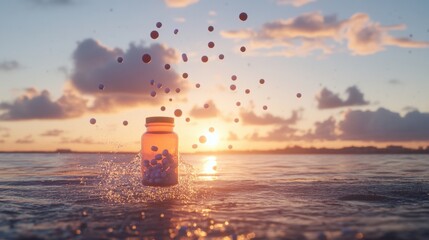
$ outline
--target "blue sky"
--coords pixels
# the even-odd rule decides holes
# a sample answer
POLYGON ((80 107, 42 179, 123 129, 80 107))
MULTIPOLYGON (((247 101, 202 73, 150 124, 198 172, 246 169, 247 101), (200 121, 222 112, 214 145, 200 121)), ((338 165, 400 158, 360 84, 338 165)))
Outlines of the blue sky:
MULTIPOLYGON (((263 148, 276 148, 294 144, 309 146, 378 145, 401 144, 414 147, 428 145, 429 137, 427 89, 429 47, 428 2, 418 1, 344 1, 324 0, 206 1, 200 0, 138 1, 23 0, 0 2, 0 150, 53 150, 64 147, 80 150, 107 150, 120 146, 124 150, 138 150, 139 135, 144 132, 144 118, 151 115, 171 115, 175 108, 183 109, 184 116, 176 119, 176 130, 181 137, 181 149, 191 151, 191 147, 210 126, 216 126, 218 143, 212 146, 201 145, 197 150, 224 149, 231 143, 236 149, 263 148), (131 87, 139 81, 137 76, 131 76, 127 79, 108 79, 116 84, 116 89, 107 87, 104 92, 77 86, 85 81, 94 83, 103 82, 97 76, 120 76, 121 70, 115 63, 117 55, 131 56, 130 43, 138 50, 144 51, 157 44, 173 51, 177 59, 172 59, 172 84, 185 84, 184 89, 172 102, 167 102, 168 96, 150 98, 142 87, 144 96, 140 99, 131 87), (84 54, 98 47, 112 59, 103 59, 105 65, 101 71, 98 65, 88 70, 77 66, 91 56, 84 54), (215 104, 205 116, 191 116, 191 110, 211 100, 215 104), (59 112, 42 115, 46 106, 28 104, 38 96, 59 112), (366 126, 366 136, 357 135, 346 126, 366 126), (108 98, 114 99, 110 104, 96 110, 94 102, 106 102, 108 98), (346 90, 351 88, 358 91, 348 102, 346 90), (151 39, 149 33, 157 29, 161 35, 157 40, 151 39), (389 128, 377 122, 396 118, 389 128), (180 60, 180 53, 187 53, 190 59, 186 64, 180 60), (240 21, 238 15, 245 11, 249 17, 246 21, 240 21), (383 129, 380 133, 390 137, 382 138, 374 135, 375 129, 383 129), (320 109, 320 102, 337 103, 328 107, 320 109), (229 84, 236 84, 239 89, 233 93, 229 90, 229 84), (206 65, 199 60, 203 54, 210 58, 206 65), (183 72, 189 73, 189 79, 179 81, 183 72), (96 126, 88 124, 91 117, 98 119, 96 126), (212 50, 206 46, 211 40, 217 45, 212 50), (79 47, 84 50, 81 58, 76 57, 79 47), (235 83, 229 79, 234 73, 239 77, 235 83), (124 83, 123 92, 119 92, 118 82, 124 83), (131 124, 125 127, 121 124, 126 118, 131 124), (216 29, 212 32, 206 31, 209 24, 216 29), (263 86, 257 82, 261 78, 267 79, 263 86), (162 104, 168 108, 165 112, 158 110, 162 104), (239 52, 240 46, 246 46, 246 53, 239 52), (192 118, 191 123, 184 122, 186 115, 192 118), (221 61, 216 57, 222 53, 226 58, 221 61), (164 25, 159 29, 154 25, 159 21, 164 25), (237 100, 243 104, 238 108, 234 105, 237 100), (236 117, 241 120, 238 124, 231 120, 236 117), (267 112, 262 109, 263 105, 269 106, 267 112), (195 88, 195 83, 201 83, 201 88, 195 88), (67 95, 67 101, 57 101, 67 95), (298 117, 291 121, 294 111, 298 117), (301 98, 295 97, 298 92, 303 94, 301 98), (406 116, 413 111, 419 114, 406 116), (172 34, 177 27, 179 34, 172 34), (243 93, 248 87, 250 94, 243 93)), ((125 58, 123 66, 144 76, 149 70, 127 64, 134 60, 125 58)), ((164 58, 168 50, 158 53, 164 58)), ((169 84, 170 78, 161 80, 169 84)))

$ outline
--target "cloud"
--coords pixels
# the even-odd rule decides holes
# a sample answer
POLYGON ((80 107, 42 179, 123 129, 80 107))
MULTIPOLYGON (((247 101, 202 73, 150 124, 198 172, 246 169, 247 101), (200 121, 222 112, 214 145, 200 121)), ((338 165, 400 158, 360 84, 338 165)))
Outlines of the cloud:
POLYGON ((315 0, 277 0, 277 3, 283 5, 291 5, 295 7, 299 7, 307 4, 313 2, 317 1, 315 0))
POLYGON ((164 0, 164 1, 168 7, 177 8, 181 8, 186 7, 193 4, 197 3, 200 0, 164 0))
POLYGON ((271 125, 275 124, 279 125, 285 125, 294 124, 300 119, 299 112, 297 111, 293 111, 291 117, 286 119, 281 117, 276 116, 272 116, 274 115, 268 113, 261 116, 257 116, 253 111, 244 111, 244 110, 240 112, 240 117, 244 125, 271 125))
POLYGON ((54 101, 51 98, 50 93, 46 90, 39 92, 33 88, 27 88, 25 93, 16 99, 12 103, 4 102, 0 102, 0 113, 0 121, 38 119, 57 119, 79 117, 86 111, 86 100, 84 100, 70 92, 66 92, 58 99, 54 101))
POLYGON ((364 13, 357 13, 347 19, 339 20, 336 15, 323 15, 319 12, 313 12, 303 14, 294 18, 284 19, 277 20, 263 24, 260 30, 246 29, 226 31, 222 31, 221 35, 226 38, 249 41, 248 45, 253 49, 266 49, 260 54, 273 55, 296 56, 305 56, 316 51, 320 51, 326 54, 332 53, 334 49, 340 47, 345 42, 349 51, 354 55, 369 55, 384 50, 386 46, 393 46, 411 48, 422 48, 429 47, 429 42, 421 41, 417 41, 407 38, 398 38, 390 35, 390 31, 404 30, 406 25, 383 26, 379 23, 372 21, 368 15, 364 13), (267 49, 272 49, 272 51, 267 51, 267 49))
POLYGON ((389 78, 388 83, 393 85, 397 85, 403 83, 398 79, 390 79, 389 78))
POLYGON ((62 144, 84 144, 88 145, 101 144, 105 144, 105 142, 96 141, 94 140, 90 137, 84 137, 80 136, 82 137, 74 138, 70 139, 70 138, 63 137, 60 142, 62 144))
POLYGON ((253 133, 250 137, 248 137, 249 140, 258 141, 284 141, 292 139, 294 139, 296 134, 297 130, 293 128, 288 125, 285 125, 278 127, 269 132, 264 136, 260 136, 257 132, 253 133))
POLYGON ((348 96, 346 100, 342 100, 338 95, 339 94, 335 94, 327 88, 323 88, 320 93, 316 96, 316 99, 318 103, 318 108, 321 109, 326 109, 343 107, 368 105, 369 103, 368 101, 364 100, 364 96, 356 86, 352 86, 348 88, 347 87, 346 92, 348 96))
POLYGON ((21 66, 17 61, 13 60, 9 61, 6 61, 0 62, 0 71, 10 71, 15 70, 20 68, 21 66))
POLYGON ((333 117, 329 117, 329 118, 321 122, 319 121, 315 122, 314 126, 314 131, 309 131, 305 134, 300 136, 294 136, 293 138, 296 140, 311 140, 309 141, 316 140, 334 140, 338 139, 338 135, 336 134, 337 124, 336 126, 336 121, 333 117))
POLYGON ((163 89, 159 90, 154 86, 150 86, 150 80, 154 79, 156 83, 160 83, 165 87, 172 89, 180 87, 182 93, 187 91, 188 87, 187 83, 172 69, 168 70, 163 69, 166 63, 172 64, 178 62, 178 56, 174 49, 168 48, 160 44, 153 44, 148 47, 141 45, 130 44, 128 50, 124 52, 123 50, 117 48, 111 49, 92 39, 87 39, 77 44, 77 49, 73 52, 74 66, 74 70, 71 75, 71 82, 78 92, 84 95, 90 95, 95 97, 93 104, 90 108, 93 111, 107 112, 114 111, 118 108, 142 105, 155 105, 163 101, 164 94, 163 89), (142 55, 146 53, 151 54, 151 63, 143 63, 142 55), (151 97, 150 92, 156 89, 158 93, 156 97, 151 97), (117 63, 117 57, 123 57, 123 63, 117 63), (101 83, 106 87, 101 92, 98 87, 101 83))
POLYGON ((5 140, 4 139, 0 139, 0 143, 5 143, 5 140))
POLYGON ((6 138, 10 137, 10 129, 5 127, 1 127, 0 125, 0 134, 2 135, 0 135, 2 138, 6 138))
POLYGON ((31 0, 35 3, 39 5, 69 5, 73 3, 73 0, 31 0))
POLYGON ((193 107, 190 112, 190 116, 197 118, 212 118, 216 117, 220 115, 220 111, 217 108, 215 104, 212 100, 210 100, 206 103, 210 106, 207 108, 196 106, 193 107))
POLYGON ((40 135, 40 136, 51 137, 56 137, 61 135, 65 132, 63 130, 55 129, 51 129, 53 130, 49 130, 41 134, 40 135))
POLYGON ((34 138, 33 140, 32 135, 28 135, 20 139, 18 139, 14 142, 16 143, 21 144, 29 144, 34 143, 34 138))
POLYGON ((343 120, 339 122, 338 129, 342 132, 339 137, 344 140, 377 141, 425 141, 429 140, 429 113, 422 113, 418 111, 409 112, 403 116, 398 113, 380 107, 377 111, 359 111, 361 110, 347 112, 343 120))
POLYGON ((231 131, 229 131, 227 139, 229 141, 235 141, 239 140, 238 135, 231 131))

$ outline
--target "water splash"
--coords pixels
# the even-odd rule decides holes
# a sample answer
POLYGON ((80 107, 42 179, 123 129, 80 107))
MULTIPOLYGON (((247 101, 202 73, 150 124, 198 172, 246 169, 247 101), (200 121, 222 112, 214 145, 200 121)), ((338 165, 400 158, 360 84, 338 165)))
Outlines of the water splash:
POLYGON ((192 166, 184 161, 180 156, 179 161, 179 184, 172 187, 151 187, 142 185, 141 166, 141 157, 138 153, 131 161, 123 162, 116 159, 103 159, 101 166, 100 182, 99 182, 97 191, 98 191, 102 198, 108 201, 118 203, 135 203, 157 201, 157 202, 175 199, 187 202, 195 198, 197 194, 196 182, 197 176, 196 172, 192 166))

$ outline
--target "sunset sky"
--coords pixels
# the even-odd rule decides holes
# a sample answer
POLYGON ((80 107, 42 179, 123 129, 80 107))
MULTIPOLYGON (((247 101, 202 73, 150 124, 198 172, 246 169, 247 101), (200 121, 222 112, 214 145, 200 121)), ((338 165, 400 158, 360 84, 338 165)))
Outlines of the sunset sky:
POLYGON ((294 145, 322 147, 403 145, 410 147, 429 146, 429 17, 429 1, 409 0, 263 0, 256 1, 240 0, 229 1, 219 0, 153 0, 147 1, 21 0, 0 2, 0 151, 29 150, 54 150, 61 148, 83 151, 139 151, 141 134, 145 132, 145 118, 149 116, 174 116, 174 109, 181 109, 184 115, 175 118, 175 132, 179 135, 180 149, 184 152, 212 150, 227 150, 229 145, 238 150, 249 149, 271 149, 294 145), (212 143, 203 145, 197 141, 201 135, 206 135, 212 143), (142 56, 146 53, 151 55, 151 63, 143 63, 142 56), (150 34, 154 29, 160 33, 158 39, 152 39, 150 34), (242 11, 249 16, 245 22, 238 17, 242 11), (189 61, 182 61, 182 53, 186 53, 189 61), (208 62, 203 63, 200 58, 208 55, 208 62), (166 62, 172 66, 168 71, 163 67, 166 62), (236 85, 236 91, 229 90, 231 83, 236 85), (207 47, 210 40, 216 45, 212 48, 207 47), (96 118, 96 124, 90 124, 90 118, 96 118), (209 127, 215 128, 214 134, 209 134, 209 127), (219 53, 225 56, 223 60, 218 59, 219 53), (122 64, 117 61, 118 57, 124 58, 122 64), (242 46, 247 47, 245 52, 239 51, 242 46), (199 144, 197 149, 192 149, 192 144, 199 144), (232 75, 238 76, 236 81, 231 80, 232 75), (99 90, 99 84, 103 84, 105 89, 99 90), (157 83, 162 83, 162 89, 157 88, 157 83), (156 91, 156 97, 151 96, 151 91, 156 91), (215 27, 212 32, 208 31, 209 26, 215 27), (185 80, 183 72, 189 75, 185 80), (165 94, 167 87, 172 90, 165 94))

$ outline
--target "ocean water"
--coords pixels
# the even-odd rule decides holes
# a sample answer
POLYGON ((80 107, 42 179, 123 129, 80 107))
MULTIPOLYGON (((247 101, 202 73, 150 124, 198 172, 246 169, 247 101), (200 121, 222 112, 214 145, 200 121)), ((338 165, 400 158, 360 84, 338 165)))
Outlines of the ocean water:
POLYGON ((429 155, 219 155, 215 156, 195 155, 183 155, 180 165, 180 185, 168 188, 145 187, 141 185, 139 158, 129 154, 0 154, 0 239, 187 239, 341 239, 429 239, 429 155))

